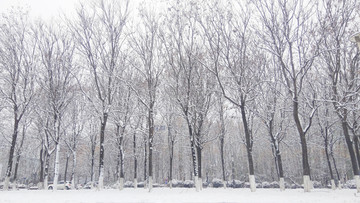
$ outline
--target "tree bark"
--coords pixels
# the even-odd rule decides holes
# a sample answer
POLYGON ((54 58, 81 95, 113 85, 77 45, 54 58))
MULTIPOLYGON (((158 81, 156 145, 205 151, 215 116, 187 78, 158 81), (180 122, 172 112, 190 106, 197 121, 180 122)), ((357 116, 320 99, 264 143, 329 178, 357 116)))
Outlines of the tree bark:
POLYGON ((342 119, 341 123, 345 139, 348 149, 352 165, 352 167, 354 175, 359 175, 359 170, 357 162, 355 153, 354 152, 353 145, 350 136, 346 120, 346 117, 342 119))
POLYGON ((44 156, 45 158, 44 153, 44 147, 42 142, 39 158, 40 162, 40 166, 39 179, 40 186, 39 188, 43 189, 44 177, 44 156))
POLYGON ((90 177, 91 175, 90 179, 92 183, 93 183, 93 182, 95 179, 94 166, 95 168, 95 155, 96 143, 93 143, 92 141, 91 146, 91 166, 90 177))
POLYGON ((353 137, 353 138, 355 149, 356 158, 357 158, 358 167, 360 170, 360 158, 359 147, 359 143, 358 136, 354 134, 353 137))
POLYGON ((146 137, 144 137, 144 188, 146 187, 147 177, 147 157, 148 159, 147 152, 147 144, 146 137))
POLYGON ((173 162, 174 146, 174 141, 172 135, 173 137, 171 130, 172 130, 171 125, 170 123, 168 126, 168 141, 170 149, 169 154, 169 173, 168 182, 170 186, 171 189, 172 187, 173 170, 173 162))
POLYGON ((100 147, 99 164, 99 177, 98 184, 99 189, 103 189, 104 173, 104 156, 105 154, 104 149, 105 131, 106 126, 107 122, 108 115, 107 113, 103 113, 103 118, 101 122, 100 135, 100 147))
POLYGON ((75 181, 76 170, 77 164, 77 153, 75 149, 75 148, 74 146, 73 157, 73 164, 72 168, 71 181, 72 182, 71 187, 73 189, 75 189, 76 184, 75 181))
POLYGON ((246 116, 245 105, 244 107, 244 102, 243 100, 241 107, 240 106, 241 112, 243 123, 245 133, 246 145, 248 159, 249 169, 249 173, 250 175, 254 175, 254 168, 252 154, 252 141, 253 143, 251 136, 247 120, 246 116))
POLYGON ((67 172, 68 168, 69 156, 71 155, 67 154, 65 166, 64 179, 64 181, 67 181, 67 172))
POLYGON ((136 146, 136 132, 134 132, 133 137, 133 147, 134 163, 134 187, 136 190, 137 186, 137 161, 136 146))
POLYGON ((11 145, 9 155, 8 163, 6 172, 5 177, 6 175, 5 179, 4 190, 8 190, 10 182, 10 179, 13 162, 14 153, 17 139, 18 133, 19 121, 21 121, 17 119, 17 107, 14 107, 14 109, 15 115, 13 132, 11 145))
POLYGON ((304 177, 306 175, 310 176, 310 166, 308 160, 308 156, 306 139, 305 134, 301 125, 300 118, 299 120, 298 103, 296 95, 293 102, 293 115, 296 126, 300 137, 300 140, 302 152, 302 157, 303 173, 304 177))
POLYGON ((196 149, 197 154, 197 158, 198 162, 197 160, 198 172, 198 179, 199 183, 197 183, 201 185, 197 186, 201 189, 202 189, 202 150, 201 146, 198 146, 201 144, 197 144, 196 149))
POLYGON ((153 146, 154 128, 154 117, 153 108, 153 104, 150 105, 150 106, 148 122, 149 124, 149 153, 148 157, 149 163, 149 191, 153 190, 152 189, 152 185, 153 169, 153 146))

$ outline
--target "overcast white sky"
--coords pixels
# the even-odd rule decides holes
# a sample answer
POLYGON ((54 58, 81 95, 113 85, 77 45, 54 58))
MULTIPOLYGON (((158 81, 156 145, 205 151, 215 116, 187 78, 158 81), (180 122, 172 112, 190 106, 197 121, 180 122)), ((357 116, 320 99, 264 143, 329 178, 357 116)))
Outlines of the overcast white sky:
POLYGON ((78 0, 0 0, 0 11, 1 13, 5 12, 11 8, 13 6, 21 6, 26 8, 30 8, 30 12, 32 16, 36 17, 40 17, 46 19, 51 19, 52 17, 56 17, 62 12, 69 14, 74 11, 74 7, 78 2, 78 0))

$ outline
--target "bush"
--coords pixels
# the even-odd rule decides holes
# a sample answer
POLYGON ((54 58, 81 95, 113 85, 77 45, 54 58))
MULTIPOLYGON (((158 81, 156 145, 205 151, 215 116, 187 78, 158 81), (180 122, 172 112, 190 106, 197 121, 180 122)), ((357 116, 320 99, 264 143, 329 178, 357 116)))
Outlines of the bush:
POLYGON ((228 182, 228 187, 237 188, 243 188, 245 184, 245 183, 239 180, 233 180, 228 182))
POLYGON ((145 182, 140 182, 136 185, 138 186, 136 187, 143 188, 145 184, 143 183, 145 182))
POLYGON ((124 187, 129 188, 133 187, 134 185, 132 181, 127 181, 124 183, 124 187))
POLYGON ((194 187, 194 181, 190 180, 185 180, 183 184, 183 187, 187 188, 191 188, 194 187))
POLYGON ((172 179, 171 182, 173 187, 183 187, 184 185, 184 183, 180 180, 172 179))
POLYGON ((299 185, 293 184, 291 184, 290 188, 293 189, 303 188, 304 187, 299 185))
POLYGON ((321 183, 317 181, 313 181, 312 184, 313 182, 313 187, 316 188, 322 188, 323 187, 321 183))
POLYGON ((217 188, 225 186, 224 185, 222 180, 215 178, 214 178, 211 183, 212 185, 212 187, 217 188))
POLYGON ((348 180, 345 184, 344 186, 350 189, 356 189, 356 184, 355 180, 348 180))
POLYGON ((268 182, 263 182, 262 184, 262 188, 271 188, 271 184, 268 182))
POLYGON ((270 183, 270 188, 280 188, 280 186, 278 182, 275 181, 270 183))

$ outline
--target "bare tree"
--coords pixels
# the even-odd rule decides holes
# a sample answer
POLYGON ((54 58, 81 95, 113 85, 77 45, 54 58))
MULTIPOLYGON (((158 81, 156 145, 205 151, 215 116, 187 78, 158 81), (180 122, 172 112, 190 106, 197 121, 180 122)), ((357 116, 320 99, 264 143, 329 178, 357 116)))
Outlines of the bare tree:
POLYGON ((112 110, 112 106, 114 101, 115 88, 117 84, 117 78, 118 73, 123 71, 124 67, 120 60, 125 38, 124 29, 128 16, 128 0, 123 4, 113 1, 100 0, 94 2, 89 8, 82 4, 77 10, 77 22, 70 24, 71 29, 75 35, 77 42, 79 52, 85 63, 85 68, 87 68, 90 75, 91 83, 89 88, 95 92, 85 91, 85 87, 82 88, 83 92, 91 103, 100 120, 100 147, 99 170, 99 189, 103 189, 104 173, 104 160, 105 152, 104 146, 106 125, 108 120, 109 114, 112 110), (93 93, 97 96, 95 97, 89 96, 93 93))
POLYGON ((286 112, 289 111, 286 104, 288 103, 286 96, 284 98, 284 89, 281 82, 281 70, 277 68, 277 63, 272 60, 268 60, 265 73, 267 79, 265 81, 260 87, 261 95, 259 98, 262 98, 257 101, 257 115, 263 122, 267 130, 269 136, 273 154, 276 168, 279 180, 280 190, 285 190, 284 172, 280 148, 281 143, 285 137, 285 133, 287 129, 286 123, 286 112))
POLYGON ((206 17, 206 20, 202 20, 202 25, 208 46, 210 62, 207 66, 213 73, 216 77, 222 93, 226 99, 239 109, 243 125, 249 170, 249 178, 251 191, 256 191, 254 171, 253 150, 253 135, 249 119, 252 111, 248 107, 254 100, 256 96, 256 89, 260 83, 264 67, 262 63, 264 58, 257 48, 254 36, 254 32, 251 28, 251 12, 250 7, 245 7, 239 4, 234 5, 229 2, 227 6, 229 9, 222 7, 215 3, 215 7, 209 6, 209 13, 206 17), (239 11, 233 9, 240 8, 239 11))
POLYGON ((357 188, 357 192, 360 192, 359 166, 358 164, 356 148, 354 149, 353 141, 350 135, 351 128, 349 128, 351 124, 352 114, 354 112, 353 105, 358 105, 358 100, 359 86, 356 81, 359 76, 359 52, 350 48, 348 38, 355 24, 351 24, 352 20, 356 15, 356 8, 359 8, 359 2, 355 1, 323 1, 323 7, 318 10, 321 27, 321 33, 324 37, 322 44, 321 60, 324 65, 325 63, 327 68, 326 71, 327 79, 330 79, 330 83, 326 85, 331 89, 331 97, 330 102, 332 103, 336 113, 339 118, 349 153, 351 161, 353 173, 355 177, 357 188))
MULTIPOLYGON (((86 105, 85 104, 85 99, 82 94, 78 91, 76 97, 77 99, 70 104, 68 116, 71 120, 68 121, 68 123, 67 127, 68 131, 64 140, 72 156, 72 163, 71 180, 72 184, 71 185, 72 189, 75 189, 75 185, 77 177, 76 178, 77 156, 77 151, 79 143, 81 140, 81 136, 84 129, 85 123, 85 115, 84 117, 86 105)), ((67 157, 67 161, 68 163, 69 154, 67 157)), ((66 181, 66 175, 63 180, 66 181)))
POLYGON ((55 158, 54 185, 53 189, 57 191, 57 185, 60 167, 60 143, 64 133, 64 127, 63 120, 67 109, 74 96, 73 88, 75 80, 74 81, 75 69, 73 63, 73 56, 75 47, 72 39, 68 37, 68 35, 63 32, 58 31, 59 27, 53 27, 39 23, 36 31, 36 36, 39 42, 38 45, 38 49, 41 57, 42 69, 42 74, 39 75, 39 82, 45 96, 44 113, 49 115, 45 128, 47 135, 49 135, 55 144, 55 158))
POLYGON ((148 173, 149 191, 152 191, 153 165, 153 147, 155 120, 154 122, 155 112, 154 112, 157 99, 158 88, 160 84, 160 78, 163 68, 161 61, 161 56, 159 52, 160 46, 158 38, 158 33, 159 21, 158 16, 151 12, 144 9, 140 10, 141 23, 139 28, 138 26, 138 33, 132 37, 130 44, 134 52, 138 56, 138 60, 133 63, 133 67, 136 69, 136 73, 138 73, 139 77, 137 81, 138 83, 136 89, 131 83, 130 85, 134 91, 138 99, 144 107, 147 113, 148 140, 147 140, 149 152, 148 157, 148 173))
POLYGON ((21 139, 19 144, 17 144, 16 149, 16 157, 15 166, 14 170, 13 181, 17 182, 17 177, 20 160, 21 157, 23 152, 23 148, 24 142, 27 132, 27 130, 31 123, 31 119, 29 122, 29 119, 27 120, 24 119, 22 123, 21 122, 22 127, 21 132, 21 139))
POLYGON ((6 173, 4 189, 8 190, 12 169, 15 149, 19 132, 19 127, 24 115, 28 112, 35 94, 35 76, 36 56, 35 52, 36 42, 33 38, 30 28, 31 24, 28 20, 28 16, 26 12, 20 10, 7 15, 3 15, 1 20, 3 23, 0 28, 0 69, 2 69, 2 73, 0 77, 1 82, 0 93, 11 110, 13 122, 13 129, 6 173))
POLYGON ((264 29, 258 32, 263 41, 263 45, 264 49, 277 58, 277 63, 281 69, 283 78, 288 92, 292 99, 292 111, 293 117, 300 139, 302 154, 303 175, 305 192, 309 192, 312 186, 310 178, 310 169, 306 139, 306 135, 311 127, 313 117, 316 111, 315 94, 311 93, 311 83, 308 79, 307 74, 313 66, 314 61, 319 52, 319 43, 322 37, 316 34, 316 25, 313 21, 314 4, 305 4, 301 1, 287 2, 289 1, 277 1, 272 3, 261 1, 256 1, 256 5, 259 12, 264 29), (308 85, 309 95, 304 90, 308 85), (309 112, 306 114, 301 112, 309 112))
POLYGON ((199 191, 202 187, 202 153, 203 145, 210 140, 206 131, 208 115, 213 100, 212 98, 214 91, 215 82, 214 78, 204 65, 205 56, 200 34, 200 25, 197 20, 198 3, 192 2, 189 4, 177 2, 176 4, 169 8, 169 13, 168 20, 164 22, 166 26, 161 33, 161 38, 165 47, 163 52, 166 58, 166 62, 171 67, 166 74, 170 77, 169 83, 169 87, 172 97, 174 97, 184 119, 186 121, 190 143, 193 168, 193 172, 195 179, 196 190, 199 191))
MULTIPOLYGON (((131 88, 125 85, 119 85, 117 90, 116 100, 114 105, 113 118, 116 128, 115 142, 117 146, 118 150, 117 167, 116 165, 117 176, 119 184, 119 190, 122 190, 124 186, 124 162, 125 150, 124 152, 125 144, 125 135, 129 133, 130 121, 133 111, 132 92, 131 88)), ((131 77, 126 78, 130 79, 131 77)))

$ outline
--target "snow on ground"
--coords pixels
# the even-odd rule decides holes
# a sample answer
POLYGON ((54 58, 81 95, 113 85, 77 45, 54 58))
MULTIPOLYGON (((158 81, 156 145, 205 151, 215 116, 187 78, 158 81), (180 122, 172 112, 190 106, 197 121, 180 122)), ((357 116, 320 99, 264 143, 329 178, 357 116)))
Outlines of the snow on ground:
POLYGON ((238 189, 208 188, 196 193, 195 189, 175 188, 171 189, 167 188, 154 188, 151 193, 144 189, 140 188, 136 189, 131 188, 127 188, 121 191, 113 189, 108 189, 100 191, 92 190, 79 190, 59 191, 29 190, 7 191, 0 191, 0 203, 109 203, 132 202, 168 202, 170 203, 177 202, 242 202, 261 203, 265 202, 282 203, 303 203, 307 202, 318 203, 340 203, 344 202, 349 203, 356 202, 360 202, 360 194, 356 194, 356 189, 345 189, 333 191, 329 189, 315 189, 309 193, 304 193, 302 189, 291 189, 282 192, 277 189, 258 189, 253 193, 248 189, 238 189))

